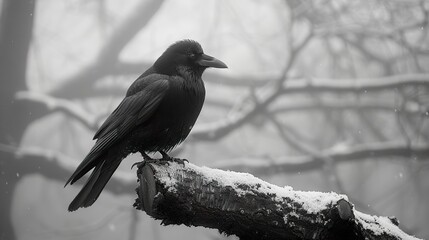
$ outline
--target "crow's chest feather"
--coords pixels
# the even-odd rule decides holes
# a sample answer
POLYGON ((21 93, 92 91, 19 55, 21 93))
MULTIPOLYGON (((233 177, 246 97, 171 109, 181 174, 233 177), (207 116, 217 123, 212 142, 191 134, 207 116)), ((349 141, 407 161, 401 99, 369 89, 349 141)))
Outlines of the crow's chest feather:
POLYGON ((204 102, 205 96, 205 90, 202 81, 198 81, 193 84, 172 84, 168 92, 165 96, 160 105, 156 115, 156 120, 161 122, 162 127, 173 128, 179 128, 176 130, 180 130, 183 128, 188 128, 193 126, 202 108, 204 102))

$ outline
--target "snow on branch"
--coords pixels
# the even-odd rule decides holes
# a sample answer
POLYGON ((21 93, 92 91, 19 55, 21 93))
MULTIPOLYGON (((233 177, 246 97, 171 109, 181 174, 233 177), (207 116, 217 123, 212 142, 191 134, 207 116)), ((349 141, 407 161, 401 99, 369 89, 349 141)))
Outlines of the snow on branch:
POLYGON ((230 235, 235 234, 241 239, 399 239, 418 239, 408 235, 398 228, 398 221, 394 218, 372 216, 356 211, 348 200, 347 196, 333 193, 297 191, 290 187, 281 187, 268 183, 249 174, 200 167, 187 163, 183 166, 176 163, 161 165, 149 163, 138 170, 139 185, 136 190, 138 195, 134 206, 156 219, 160 219, 164 225, 177 224, 183 224, 189 226, 200 226, 217 229, 221 232, 230 235))

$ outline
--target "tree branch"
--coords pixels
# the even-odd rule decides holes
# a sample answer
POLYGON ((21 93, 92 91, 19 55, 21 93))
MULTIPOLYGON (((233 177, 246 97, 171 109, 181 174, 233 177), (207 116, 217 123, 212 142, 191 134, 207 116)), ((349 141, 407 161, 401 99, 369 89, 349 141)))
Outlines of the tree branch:
POLYGON ((398 228, 398 221, 394 218, 372 216, 356 211, 348 201, 346 196, 333 193, 295 191, 290 187, 280 187, 263 181, 249 174, 218 170, 205 167, 199 167, 188 163, 184 166, 176 163, 172 163, 165 165, 147 164, 138 170, 139 185, 136 190, 138 195, 134 206, 156 219, 162 220, 162 224, 167 225, 171 224, 214 228, 229 235, 235 234, 241 239, 396 239, 418 239, 408 235, 398 228))
MULTIPOLYGON (((275 114, 292 112, 295 111, 319 111, 334 110, 338 111, 351 110, 369 110, 389 112, 394 113, 393 109, 395 108, 391 101, 362 100, 357 102, 355 101, 349 101, 325 100, 322 102, 310 102, 299 100, 289 104, 285 104, 271 110, 265 109, 261 109, 275 114)), ((57 98, 42 94, 30 91, 22 91, 15 94, 17 100, 26 101, 30 101, 33 103, 39 104, 47 108, 47 113, 55 112, 57 111, 62 112, 74 119, 80 122, 90 130, 95 131, 98 129, 101 118, 98 115, 92 114, 83 109, 80 105, 69 100, 57 98)), ((193 140, 201 140, 202 137, 206 138, 210 136, 203 136, 214 132, 219 131, 223 124, 225 125, 225 134, 232 130, 234 125, 233 118, 230 121, 210 123, 199 125, 196 126, 195 130, 191 134, 192 137, 197 137, 193 140), (230 123, 232 126, 227 127, 230 123)), ((397 114, 424 115, 427 110, 416 102, 408 101, 397 114)))
POLYGON ((287 94, 312 93, 322 94, 327 92, 338 93, 367 93, 406 87, 410 86, 421 87, 429 87, 429 74, 410 74, 408 75, 399 75, 387 77, 360 79, 315 79, 312 81, 302 79, 296 80, 291 80, 287 82, 287 87, 278 88, 277 90, 263 96, 249 108, 234 112, 229 115, 224 119, 196 127, 191 134, 191 139, 200 141, 203 140, 210 141, 217 140, 227 135, 238 127, 246 123, 251 119, 264 111, 259 110, 265 109, 281 95, 287 94))
POLYGON ((74 119, 75 119, 81 123, 89 129, 95 131, 98 129, 98 117, 90 113, 83 109, 80 105, 68 100, 51 97, 43 94, 32 91, 20 91, 22 92, 17 92, 15 96, 17 100, 22 100, 29 101, 43 105, 48 109, 48 114, 52 112, 58 111, 63 112, 74 119))
MULTIPOLYGON (((7 159, 0 159, 0 165, 3 171, 11 173, 16 173, 17 176, 22 177, 32 174, 41 174, 45 177, 61 182, 65 182, 72 173, 74 169, 78 166, 79 162, 71 157, 61 153, 35 147, 18 148, 0 143, 0 151, 4 153, 8 153, 12 156, 7 159)), ((129 194, 130 189, 134 186, 135 181, 132 174, 116 172, 106 186, 106 189, 115 194, 129 194)), ((75 184, 83 184, 85 181, 80 181, 75 184)))
MULTIPOLYGON (((429 151, 429 147, 425 145, 417 146, 406 146, 405 144, 397 143, 386 144, 380 143, 379 144, 363 145, 341 150, 337 148, 327 152, 322 152, 323 156, 302 156, 294 157, 288 156, 276 159, 252 159, 248 158, 238 159, 229 159, 226 161, 218 161, 214 166, 218 168, 240 171, 244 171, 259 175, 266 175, 272 173, 292 173, 309 171, 323 168, 326 162, 322 161, 324 156, 333 159, 331 164, 339 164, 345 162, 369 158, 376 160, 385 157, 401 157, 405 160, 410 157, 412 157, 419 161, 428 161, 429 151)), ((65 176, 70 175, 80 162, 62 153, 34 147, 18 148, 0 143, 0 151, 11 155, 11 159, 0 159, 0 166, 8 172, 15 172, 22 176, 30 174, 39 173, 46 177, 59 181, 66 181, 65 176)), ((115 173, 105 188, 115 194, 127 194, 134 184, 132 173, 115 173)))
MULTIPOLYGON (((64 83, 52 90, 49 94, 56 97, 69 98, 76 98, 84 96, 89 96, 95 81, 102 77, 107 73, 104 69, 114 68, 116 63, 117 63, 119 54, 126 45, 142 28, 148 24, 164 1, 152 0, 150 1, 142 1, 139 5, 135 7, 134 12, 113 31, 113 34, 104 45, 100 51, 96 60, 81 71, 65 80, 64 83)), ((144 70, 144 65, 140 67, 144 70)))
MULTIPOLYGON (((218 74, 214 72, 205 72, 204 75, 204 82, 208 82, 221 85, 235 87, 259 87, 263 86, 269 82, 269 78, 265 77, 257 77, 249 75, 250 76, 236 76, 234 77, 223 74, 218 74)), ((144 68, 141 66, 148 66, 151 64, 147 62, 120 62, 116 64, 115 68, 108 69, 109 73, 114 75, 135 74, 140 74, 144 68)))
POLYGON ((379 91, 405 87, 409 86, 424 87, 429 87, 429 74, 409 74, 407 75, 399 75, 384 77, 360 79, 325 79, 303 80, 289 81, 287 88, 284 88, 283 93, 297 93, 304 92, 308 93, 315 92, 319 93, 328 92, 342 93, 343 92, 362 92, 379 91))
POLYGON ((264 175, 278 173, 293 173, 314 170, 323 168, 325 162, 322 160, 327 158, 332 159, 333 163, 336 164, 370 158, 374 160, 382 160, 388 157, 401 157, 405 159, 409 158, 413 158, 420 161, 429 161, 429 148, 426 144, 411 146, 401 143, 392 143, 376 143, 364 144, 352 147, 339 147, 326 151, 321 152, 321 156, 297 156, 295 157, 287 156, 276 159, 257 159, 249 160, 249 158, 239 159, 234 160, 230 159, 226 161, 220 161, 215 164, 216 167, 226 169, 249 172, 258 175, 264 175))

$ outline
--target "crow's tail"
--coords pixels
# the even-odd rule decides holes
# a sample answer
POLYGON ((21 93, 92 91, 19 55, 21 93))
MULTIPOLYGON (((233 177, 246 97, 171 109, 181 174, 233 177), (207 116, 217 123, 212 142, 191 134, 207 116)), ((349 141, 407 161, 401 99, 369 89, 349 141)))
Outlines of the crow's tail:
POLYGON ((96 161, 97 165, 95 167, 89 178, 81 190, 78 194, 70 204, 68 208, 69 211, 74 211, 81 207, 87 207, 92 205, 96 201, 100 194, 103 189, 121 162, 123 158, 116 156, 114 157, 104 156, 104 159, 100 161, 96 161))

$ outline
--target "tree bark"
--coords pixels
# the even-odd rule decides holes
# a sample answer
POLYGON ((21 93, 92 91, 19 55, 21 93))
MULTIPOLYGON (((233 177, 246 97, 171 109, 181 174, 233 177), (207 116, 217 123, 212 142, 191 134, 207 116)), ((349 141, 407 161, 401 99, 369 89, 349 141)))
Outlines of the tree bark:
POLYGON ((229 235, 235 234, 241 239, 388 239, 416 239, 403 232, 397 227, 398 221, 394 218, 377 217, 364 214, 353 209, 353 205, 349 203, 346 196, 335 193, 310 192, 296 191, 289 187, 280 187, 263 181, 249 174, 199 167, 188 163, 184 166, 177 163, 171 163, 163 165, 149 163, 142 166, 137 172, 139 184, 136 190, 138 197, 134 205, 138 209, 142 210, 154 218, 162 220, 162 224, 167 225, 173 224, 191 226, 200 226, 217 229, 222 233, 229 235))

